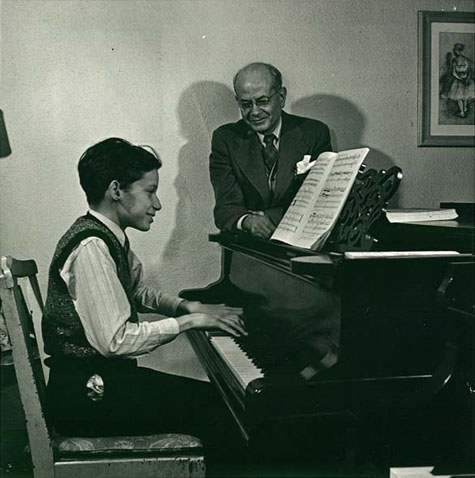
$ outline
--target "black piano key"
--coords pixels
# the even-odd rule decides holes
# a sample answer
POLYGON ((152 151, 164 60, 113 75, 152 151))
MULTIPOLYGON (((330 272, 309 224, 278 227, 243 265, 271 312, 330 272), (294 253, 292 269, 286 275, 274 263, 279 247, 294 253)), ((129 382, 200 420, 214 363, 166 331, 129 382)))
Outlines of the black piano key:
POLYGON ((265 336, 256 334, 251 336, 236 339, 237 344, 246 355, 258 368, 262 369, 265 375, 281 375, 298 373, 302 366, 299 359, 300 351, 282 341, 270 341, 265 336))

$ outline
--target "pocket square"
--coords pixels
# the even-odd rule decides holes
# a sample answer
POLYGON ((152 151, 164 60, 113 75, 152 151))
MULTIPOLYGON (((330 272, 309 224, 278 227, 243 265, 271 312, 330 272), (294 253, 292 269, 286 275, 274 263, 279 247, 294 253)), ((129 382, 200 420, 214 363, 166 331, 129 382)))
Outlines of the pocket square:
POLYGON ((300 161, 296 163, 296 166, 295 173, 297 176, 300 175, 307 173, 309 171, 316 161, 311 161, 311 155, 304 155, 303 159, 300 161))

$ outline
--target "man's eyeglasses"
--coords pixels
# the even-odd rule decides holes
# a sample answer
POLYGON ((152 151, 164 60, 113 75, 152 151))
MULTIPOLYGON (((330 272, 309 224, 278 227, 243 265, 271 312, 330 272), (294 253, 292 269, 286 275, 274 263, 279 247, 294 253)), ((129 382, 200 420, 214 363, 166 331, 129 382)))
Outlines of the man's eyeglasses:
POLYGON ((251 110, 254 104, 255 104, 258 109, 259 109, 263 108, 267 106, 271 103, 271 99, 278 93, 279 93, 281 89, 279 89, 271 95, 269 96, 263 96, 254 101, 252 100, 244 100, 240 101, 240 100, 237 101, 240 109, 243 111, 247 111, 251 110))

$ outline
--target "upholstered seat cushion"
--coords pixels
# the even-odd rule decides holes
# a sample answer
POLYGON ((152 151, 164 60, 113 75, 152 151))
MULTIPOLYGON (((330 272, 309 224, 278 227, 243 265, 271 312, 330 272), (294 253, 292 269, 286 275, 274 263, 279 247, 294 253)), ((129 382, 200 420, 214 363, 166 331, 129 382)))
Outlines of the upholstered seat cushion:
POLYGON ((53 439, 53 449, 57 459, 66 458, 75 458, 94 455, 107 455, 107 456, 133 453, 139 455, 177 455, 198 452, 202 447, 200 440, 190 435, 178 434, 157 434, 159 435, 139 436, 97 437, 57 437, 53 439))

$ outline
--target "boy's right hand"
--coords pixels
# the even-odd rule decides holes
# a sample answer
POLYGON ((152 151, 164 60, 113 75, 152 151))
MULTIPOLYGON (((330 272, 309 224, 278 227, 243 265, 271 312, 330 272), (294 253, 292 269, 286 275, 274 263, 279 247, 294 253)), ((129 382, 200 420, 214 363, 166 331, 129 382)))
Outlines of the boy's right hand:
POLYGON ((191 329, 208 330, 219 329, 235 337, 244 336, 248 335, 248 334, 245 328, 244 322, 240 316, 231 314, 223 315, 213 315, 205 313, 191 313, 176 318, 180 328, 180 333, 191 329))

